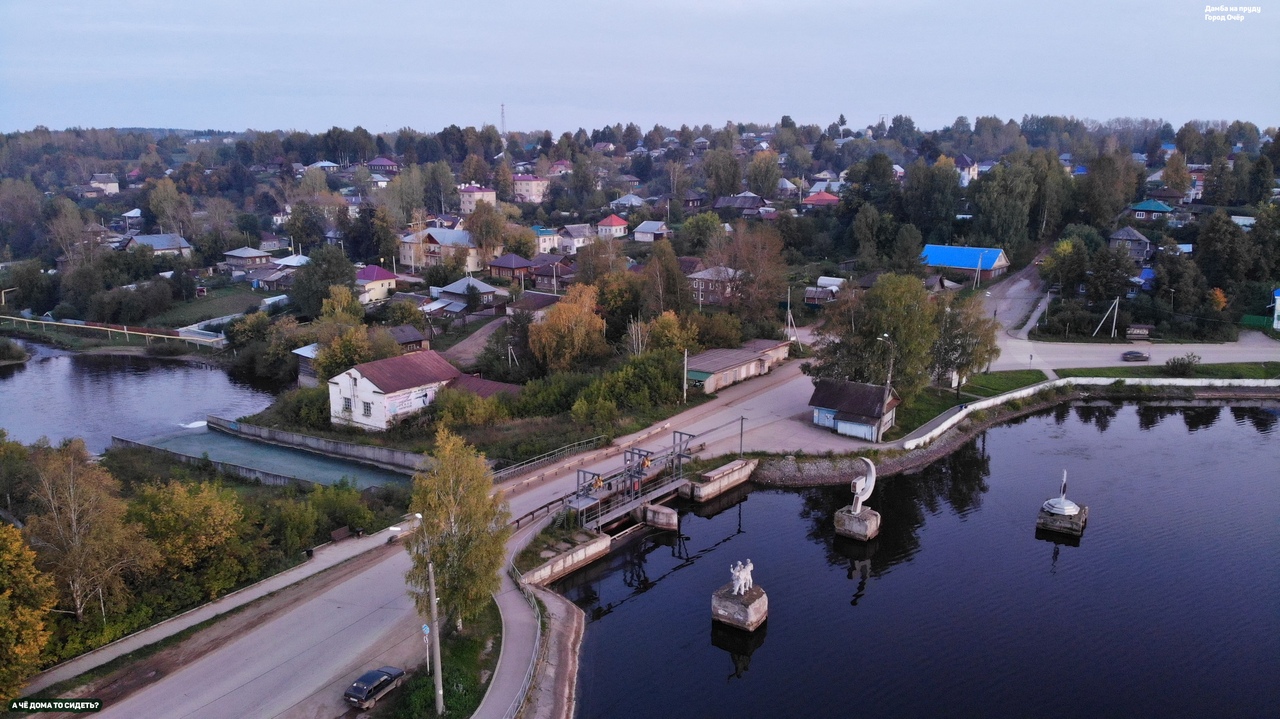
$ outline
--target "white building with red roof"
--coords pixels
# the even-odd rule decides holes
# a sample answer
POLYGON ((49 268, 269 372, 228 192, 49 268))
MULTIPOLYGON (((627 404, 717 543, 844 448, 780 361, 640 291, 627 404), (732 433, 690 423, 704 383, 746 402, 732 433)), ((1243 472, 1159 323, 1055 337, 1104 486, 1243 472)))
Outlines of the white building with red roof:
POLYGON ((597 233, 599 237, 614 238, 624 237, 627 234, 628 222, 614 213, 597 223, 597 233))
POLYGON ((381 267, 374 265, 369 265, 360 269, 356 274, 356 285, 358 292, 358 300, 363 306, 378 301, 384 300, 396 291, 396 275, 381 267))
POLYGON ((513 194, 516 202, 527 203, 541 203, 545 198, 549 189, 550 180, 535 175, 525 174, 515 174, 513 178, 513 194))

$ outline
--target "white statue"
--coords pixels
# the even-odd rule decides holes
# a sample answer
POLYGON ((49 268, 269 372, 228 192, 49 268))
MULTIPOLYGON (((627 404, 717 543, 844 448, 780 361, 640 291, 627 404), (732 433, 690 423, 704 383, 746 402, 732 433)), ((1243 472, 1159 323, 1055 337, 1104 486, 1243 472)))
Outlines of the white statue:
POLYGON ((746 566, 740 561, 730 566, 731 575, 733 583, 731 593, 735 595, 744 595, 753 585, 752 573, 753 565, 748 558, 746 566))
POLYGON ((874 464, 867 458, 858 458, 865 466, 865 473, 855 478, 851 483, 851 490, 854 496, 852 508, 852 513, 856 515, 862 511, 862 505, 870 496, 875 487, 876 477, 876 470, 874 464))

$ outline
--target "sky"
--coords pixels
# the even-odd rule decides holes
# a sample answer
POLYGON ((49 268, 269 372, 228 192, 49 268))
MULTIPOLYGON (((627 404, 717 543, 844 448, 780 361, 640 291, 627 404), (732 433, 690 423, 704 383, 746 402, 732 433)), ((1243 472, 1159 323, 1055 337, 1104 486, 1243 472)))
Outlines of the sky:
POLYGON ((1280 124, 1280 4, 1260 5, 1261 13, 1206 12, 1207 4, 1184 0, 772 0, 653 0, 623 3, 610 0, 364 0, 112 0, 0 0, 0 131, 78 127, 158 127, 233 130, 364 128, 374 132, 500 123, 504 104, 507 129, 564 131, 635 121, 639 126, 776 121, 786 113, 800 123, 828 124, 844 114, 853 127, 906 113, 923 129, 941 128, 962 115, 1021 119, 1026 114, 1059 114, 1099 120, 1117 117, 1163 118, 1177 126, 1190 119, 1250 120, 1264 128, 1280 124), (1211 21, 1205 15, 1244 15, 1244 20, 1211 21))

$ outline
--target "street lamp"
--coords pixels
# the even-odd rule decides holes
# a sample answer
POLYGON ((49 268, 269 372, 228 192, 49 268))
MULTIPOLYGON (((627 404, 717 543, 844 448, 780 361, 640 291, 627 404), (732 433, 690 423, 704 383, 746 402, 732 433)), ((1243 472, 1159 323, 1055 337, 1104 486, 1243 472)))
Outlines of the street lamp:
MULTIPOLYGON (((892 377, 894 358, 896 351, 896 345, 886 332, 875 339, 886 343, 891 347, 888 372, 883 400, 882 409, 887 406, 891 397, 892 387, 892 377)), ((875 441, 880 442, 882 438, 878 422, 875 441)))

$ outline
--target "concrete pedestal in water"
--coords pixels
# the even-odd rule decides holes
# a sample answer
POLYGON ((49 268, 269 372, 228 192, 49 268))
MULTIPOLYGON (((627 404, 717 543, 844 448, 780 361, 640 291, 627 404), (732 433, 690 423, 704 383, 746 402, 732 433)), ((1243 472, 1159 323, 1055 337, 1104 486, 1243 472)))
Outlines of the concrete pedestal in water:
POLYGON ((878 535, 881 519, 879 513, 863 506, 859 512, 854 512, 854 504, 837 510, 834 517, 835 529, 838 535, 861 541, 869 541, 878 535))
POLYGON ((1080 506, 1077 514, 1069 515, 1054 514, 1043 509, 1039 512, 1036 522, 1036 528, 1041 530, 1059 533, 1077 537, 1081 537, 1087 524, 1088 514, 1088 506, 1080 506))
POLYGON ((754 586, 742 595, 733 594, 733 583, 727 583, 712 594, 712 612, 714 620, 747 631, 754 631, 767 619, 768 601, 765 592, 758 586, 754 586))

